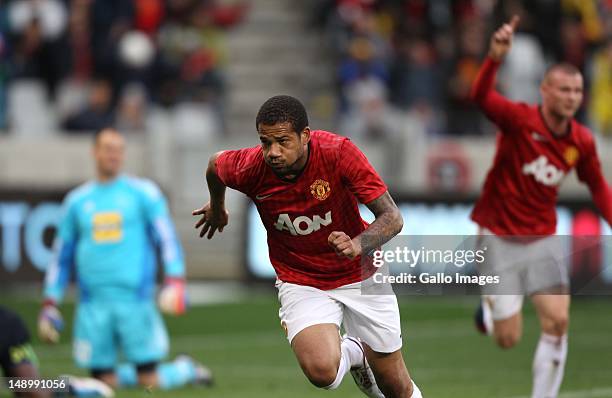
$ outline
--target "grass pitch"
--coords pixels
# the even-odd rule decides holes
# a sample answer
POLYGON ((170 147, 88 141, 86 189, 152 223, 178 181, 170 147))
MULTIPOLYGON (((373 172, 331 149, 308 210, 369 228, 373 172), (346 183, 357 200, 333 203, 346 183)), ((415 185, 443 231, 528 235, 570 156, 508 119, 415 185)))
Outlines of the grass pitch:
MULTIPOLYGON (((117 397, 161 397, 294 398, 318 396, 333 398, 362 396, 348 374, 339 390, 321 391, 310 385, 302 373, 285 338, 277 317, 278 304, 274 293, 254 296, 249 302, 193 307, 186 316, 166 319, 171 337, 172 356, 186 352, 211 367, 215 375, 216 385, 210 389, 191 387, 168 392, 156 391, 150 392, 140 389, 118 391, 117 397)), ((538 335, 537 322, 532 306, 526 304, 524 334, 521 343, 513 349, 505 352, 495 346, 491 339, 477 334, 473 326, 472 317, 478 298, 474 297, 400 297, 404 342, 404 357, 413 376, 426 398, 515 398, 529 396, 531 385, 531 362, 538 335)), ((568 360, 561 398, 612 397, 612 298, 577 298, 572 302, 568 360)), ((72 365, 70 339, 73 305, 67 304, 61 307, 68 327, 59 346, 42 345, 34 336, 34 347, 39 357, 43 374, 49 377, 60 374, 86 374, 72 365)), ((39 307, 36 301, 0 296, 0 303, 19 312, 33 331, 39 307)), ((8 396, 6 391, 0 390, 0 397, 8 396)))

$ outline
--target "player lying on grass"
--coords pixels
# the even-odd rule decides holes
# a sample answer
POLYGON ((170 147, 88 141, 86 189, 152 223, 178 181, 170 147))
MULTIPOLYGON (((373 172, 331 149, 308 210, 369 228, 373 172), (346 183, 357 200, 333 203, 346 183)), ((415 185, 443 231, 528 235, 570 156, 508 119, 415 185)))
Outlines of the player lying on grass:
POLYGON ((383 182, 363 154, 349 139, 327 132, 310 130, 305 109, 297 99, 289 96, 277 96, 269 99, 261 107, 256 119, 256 126, 261 146, 217 153, 210 159, 206 174, 211 200, 192 214, 201 217, 195 228, 201 228, 200 236, 212 237, 216 231, 222 232, 229 220, 225 206, 225 189, 229 187, 243 192, 254 201, 267 231, 270 259, 277 274, 277 285, 281 306, 279 315, 290 344, 305 375, 317 388, 336 389, 347 372, 351 372, 360 389, 369 397, 421 397, 420 391, 412 381, 403 361, 399 311, 395 295, 361 295, 361 282, 373 275, 374 269, 370 261, 361 261, 362 254, 368 253, 400 232, 403 222, 401 215, 383 182), (370 225, 361 220, 357 202, 365 203, 377 219, 370 225), (342 324, 347 334, 341 338, 338 331, 342 324))
MULTIPOLYGON (((38 359, 30 343, 30 334, 22 319, 14 312, 6 308, 0 307, 0 367, 5 377, 14 378, 41 379, 38 367, 38 359)), ((62 386, 60 378, 51 378, 45 379, 52 383, 57 381, 56 388, 33 388, 25 392, 13 385, 10 389, 14 389, 15 395, 19 397, 38 398, 49 398, 53 396, 94 397, 114 397, 112 389, 104 383, 95 379, 70 376, 63 376, 67 382, 67 386, 62 386)))
POLYGON ((489 54, 481 68, 472 90, 473 98, 486 114, 500 129, 497 151, 493 165, 487 177, 482 194, 473 211, 472 218, 480 226, 483 246, 488 246, 486 269, 481 272, 500 275, 503 283, 483 296, 482 304, 477 314, 477 321, 481 330, 493 335, 500 347, 509 348, 518 343, 522 330, 521 310, 524 294, 529 295, 536 309, 541 325, 541 334, 533 362, 533 398, 549 398, 557 396, 562 381, 567 352, 567 336, 570 300, 568 272, 558 238, 551 238, 556 229, 556 206, 559 186, 570 171, 575 168, 579 179, 587 185, 597 206, 607 223, 612 224, 612 193, 602 173, 591 131, 573 119, 583 100, 583 79, 577 68, 568 64, 556 64, 550 67, 543 78, 540 89, 542 100, 541 106, 511 102, 494 90, 495 75, 503 59, 510 49, 514 32, 519 21, 515 16, 510 23, 505 24, 494 33, 490 43, 489 54))
POLYGON ((159 246, 166 280, 160 301, 167 311, 177 314, 185 312, 184 265, 182 251, 173 226, 164 196, 154 182, 122 174, 125 148, 125 141, 121 133, 112 128, 104 128, 96 134, 93 149, 97 178, 74 189, 66 197, 54 247, 54 258, 47 271, 44 294, 45 301, 39 320, 39 332, 43 340, 56 343, 60 335, 55 324, 61 317, 57 306, 63 296, 74 268, 79 289, 79 302, 76 309, 73 352, 76 364, 89 370, 93 376, 114 387, 144 386, 170 389, 193 383, 207 384, 211 381, 210 371, 194 360, 183 355, 171 362, 159 363, 168 355, 169 345, 167 331, 154 301, 156 268, 155 246, 159 246), (121 350, 128 362, 117 366, 117 355, 121 350))

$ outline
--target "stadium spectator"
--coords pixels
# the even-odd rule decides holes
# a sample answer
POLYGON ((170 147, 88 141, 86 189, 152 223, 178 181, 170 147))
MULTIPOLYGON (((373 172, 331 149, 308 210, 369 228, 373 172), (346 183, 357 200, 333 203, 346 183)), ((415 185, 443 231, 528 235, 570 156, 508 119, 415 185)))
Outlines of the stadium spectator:
POLYGON ((64 122, 64 128, 68 131, 77 132, 90 131, 95 131, 113 123, 112 96, 113 96, 111 84, 107 80, 98 79, 92 84, 88 98, 88 102, 85 107, 79 110, 74 114, 68 116, 64 122))
POLYGON ((203 3, 196 1, 174 2, 170 1, 168 11, 168 18, 161 27, 158 38, 160 57, 163 70, 161 81, 156 90, 156 94, 161 102, 167 105, 171 105, 181 101, 210 102, 214 103, 222 99, 224 88, 223 79, 219 70, 220 64, 223 57, 218 35, 214 27, 215 20, 211 17, 210 3, 203 3))
POLYGON ((387 65, 380 59, 375 56, 374 51, 374 46, 367 38, 355 38, 349 43, 348 54, 339 66, 338 76, 341 87, 342 99, 348 103, 348 107, 351 107, 349 92, 364 81, 375 80, 386 86, 389 75, 387 65))
POLYGON ((119 38, 116 47, 113 48, 113 53, 108 55, 113 58, 112 64, 107 70, 109 74, 107 76, 113 84, 113 88, 116 93, 120 92, 128 85, 136 83, 145 86, 150 93, 154 88, 157 78, 157 50, 153 41, 149 36, 144 33, 137 30, 130 29, 122 34, 119 38))
POLYGON ((562 44, 561 49, 562 47, 561 59, 564 61, 576 66, 581 70, 583 70, 587 56, 587 43, 581 23, 575 16, 564 16, 561 22, 560 33, 560 37, 562 44))
POLYGON ((404 38, 400 41, 391 73, 390 83, 392 103, 402 109, 410 109, 418 104, 424 103, 430 106, 439 106, 441 101, 441 89, 440 84, 442 80, 441 72, 435 56, 435 50, 432 44, 423 38, 404 38))
POLYGON ((152 35, 156 33, 163 22, 165 15, 165 3, 161 0, 134 0, 134 27, 138 30, 150 35, 152 35))
POLYGON ((539 99, 539 92, 538 87, 542 76, 546 68, 542 50, 538 41, 533 35, 518 32, 515 36, 513 42, 513 51, 508 54, 500 74, 503 78, 499 79, 504 82, 503 89, 508 98, 515 101, 537 102, 539 99), (527 58, 531 62, 524 62, 527 58))
POLYGON ((590 73, 590 78, 591 82, 590 89, 590 115, 594 130, 612 138, 612 39, 612 35, 606 45, 601 48, 593 57, 590 73))
POLYGON ((470 100, 469 96, 471 84, 475 78, 480 64, 480 55, 483 42, 484 26, 474 16, 461 22, 458 28, 457 51, 447 79, 447 112, 449 129, 447 133, 457 135, 475 134, 483 132, 483 120, 477 109, 470 100))
POLYGON ((117 48, 119 41, 123 34, 130 30, 134 19, 134 5, 132 1, 116 0, 92 0, 90 6, 90 20, 91 46, 94 50, 93 54, 94 74, 101 76, 112 76, 114 67, 116 60, 117 48))
POLYGON ((147 100, 146 91, 141 85, 131 84, 123 89, 121 96, 120 96, 115 123, 115 124, 119 130, 127 132, 143 132, 146 128, 146 120, 147 100))
POLYGON ((90 78, 93 72, 93 56, 90 38, 91 32, 89 21, 91 17, 89 4, 91 0, 72 0, 70 4, 69 35, 69 39, 71 50, 71 76, 79 81, 83 81, 90 78))
POLYGON ((11 36, 12 46, 11 62, 12 74, 14 78, 37 78, 43 80, 50 95, 54 95, 56 86, 65 75, 68 69, 68 65, 64 56, 67 50, 66 32, 68 13, 64 3, 58 0, 49 0, 33 1, 22 0, 9 3, 8 14, 8 19, 11 36))

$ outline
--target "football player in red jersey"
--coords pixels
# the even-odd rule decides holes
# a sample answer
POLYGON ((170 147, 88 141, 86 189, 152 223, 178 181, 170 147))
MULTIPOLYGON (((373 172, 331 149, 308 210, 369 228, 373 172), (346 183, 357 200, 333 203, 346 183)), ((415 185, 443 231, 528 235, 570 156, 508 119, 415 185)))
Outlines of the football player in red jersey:
POLYGON ((579 179, 587 185, 596 205, 607 222, 612 225, 612 193, 603 175, 591 132, 573 118, 583 100, 583 79, 578 69, 568 64, 556 64, 548 69, 541 84, 541 106, 512 102, 500 95, 494 88, 496 71, 511 47, 513 35, 519 21, 516 16, 495 32, 491 39, 488 56, 482 66, 472 89, 472 97, 485 113, 500 129, 497 150, 493 165, 487 176, 482 193, 472 213, 472 218, 480 227, 484 242, 496 250, 487 254, 488 272, 498 272, 507 284, 507 289, 499 294, 484 295, 476 318, 481 330, 493 335, 501 347, 510 348, 518 342, 522 332, 521 310, 524 294, 530 295, 541 324, 541 335, 533 361, 533 398, 557 397, 562 379, 567 352, 567 334, 570 302, 568 274, 556 240, 550 237, 556 231, 556 205, 559 186, 567 174, 575 167, 579 179))
POLYGON ((201 216, 195 227, 201 228, 200 235, 210 238, 228 224, 228 214, 224 206, 225 188, 229 187, 243 192, 254 201, 267 232, 270 260, 276 271, 280 305, 279 315, 290 344, 305 375, 317 388, 336 389, 349 370, 360 389, 369 397, 422 397, 421 393, 410 377, 403 360, 399 310, 395 295, 361 295, 361 282, 371 277, 375 270, 368 261, 361 262, 362 253, 369 253, 399 233, 403 224, 402 216, 381 179, 360 150, 347 138, 323 131, 310 131, 306 112, 299 100, 289 96, 276 96, 269 99, 261 106, 255 121, 261 145, 239 150, 219 152, 211 157, 206 173, 211 200, 192 214, 201 216), (375 215, 375 221, 369 225, 360 218, 358 202, 364 203, 375 215), (347 334, 341 338, 338 331, 342 324, 347 334))

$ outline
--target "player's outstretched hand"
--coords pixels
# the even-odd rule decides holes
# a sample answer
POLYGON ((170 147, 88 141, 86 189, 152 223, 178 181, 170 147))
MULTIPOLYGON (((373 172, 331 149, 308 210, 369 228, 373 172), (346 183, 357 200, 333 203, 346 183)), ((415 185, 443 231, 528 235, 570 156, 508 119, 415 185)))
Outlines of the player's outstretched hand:
POLYGON ((202 237, 207 234, 207 239, 211 239, 216 231, 222 232, 225 226, 228 224, 229 214, 224 208, 218 209, 217 208, 213 209, 209 202, 199 209, 193 210, 192 215, 196 216, 201 215, 200 220, 195 225, 196 230, 202 226, 199 236, 202 237))
POLYGON ((499 28, 493 35, 490 42, 489 57, 497 61, 501 61, 510 50, 513 36, 520 19, 517 15, 514 15, 510 22, 506 23, 499 28))
POLYGON ((328 242, 334 249, 339 256, 344 256, 353 259, 361 254, 361 247, 360 243, 356 241, 351 239, 346 233, 339 231, 333 231, 328 238, 328 242))
POLYGON ((59 342, 60 337, 60 333, 63 328, 63 319, 60 312, 54 303, 45 303, 42 308, 38 318, 38 333, 41 340, 46 343, 55 344, 59 342))

